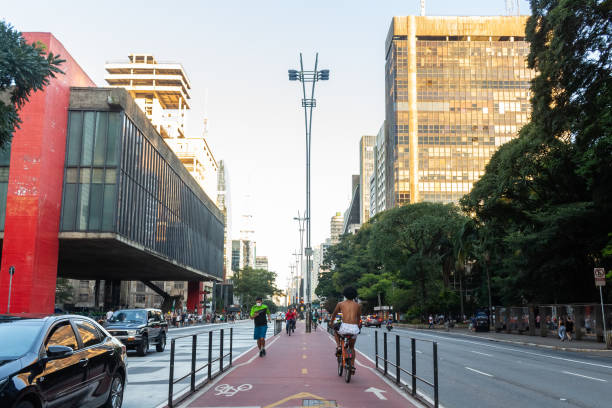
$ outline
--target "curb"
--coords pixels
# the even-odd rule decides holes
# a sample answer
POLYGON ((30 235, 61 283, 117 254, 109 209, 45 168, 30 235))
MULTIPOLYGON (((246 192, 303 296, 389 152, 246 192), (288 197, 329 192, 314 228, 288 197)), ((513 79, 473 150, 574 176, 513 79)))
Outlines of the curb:
POLYGON ((576 348, 541 344, 530 342, 524 341, 520 341, 501 339, 496 339, 488 337, 458 333, 450 331, 444 331, 437 329, 430 330, 428 329, 412 329, 410 330, 433 331, 451 334, 455 336, 461 336, 469 338, 475 338, 489 341, 493 342, 497 342, 529 346, 543 348, 553 350, 574 352, 591 353, 612 353, 612 350, 608 349, 576 348))

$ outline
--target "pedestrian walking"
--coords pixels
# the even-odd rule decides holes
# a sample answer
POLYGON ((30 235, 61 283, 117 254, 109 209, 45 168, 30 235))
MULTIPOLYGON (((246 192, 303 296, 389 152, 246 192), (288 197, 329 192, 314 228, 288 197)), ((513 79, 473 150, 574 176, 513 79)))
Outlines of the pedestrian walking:
POLYGON ((559 318, 558 321, 558 334, 562 342, 565 341, 567 332, 566 333, 566 328, 564 322, 562 318, 559 318))
POLYGON ((433 317, 430 313, 428 321, 429 323, 429 329, 432 329, 433 327, 433 317))
POLYGON ((270 311, 267 306, 268 305, 263 304, 263 300, 261 296, 256 298, 256 303, 251 309, 250 314, 250 318, 254 320, 254 339, 257 340, 257 345, 259 349, 259 356, 262 357, 266 355, 265 344, 265 340, 267 329, 267 322, 271 322, 270 311))
POLYGON ((567 320, 565 325, 566 329, 566 334, 568 341, 572 341, 573 340, 572 336, 573 336, 574 327, 574 323, 572 319, 568 315, 567 320))
POLYGON ((112 317, 114 313, 112 309, 111 309, 107 311, 106 316, 106 320, 109 321, 112 317))

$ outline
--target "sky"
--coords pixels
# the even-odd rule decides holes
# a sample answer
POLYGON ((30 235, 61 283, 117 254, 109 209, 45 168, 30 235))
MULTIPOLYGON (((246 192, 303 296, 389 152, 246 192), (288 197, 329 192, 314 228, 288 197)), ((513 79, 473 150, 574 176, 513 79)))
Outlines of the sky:
MULTIPOLYGON (((232 223, 232 239, 240 236, 243 214, 252 214, 258 255, 268 256, 270 269, 278 273, 277 284, 285 287, 290 264, 295 262, 294 252, 299 252, 298 223, 292 219, 305 210, 305 136, 300 83, 288 81, 287 69, 299 68, 299 53, 303 52, 305 69, 312 69, 318 51, 320 69, 330 69, 330 80, 316 85, 317 106, 313 114, 312 135, 312 247, 329 238, 331 217, 337 212, 344 212, 350 203, 351 175, 359 173, 359 141, 362 135, 376 135, 384 119, 384 44, 392 16, 419 15, 419 0, 312 0, 308 1, 254 0, 117 1, 17 1, 1 0, 0 17, 21 31, 52 32, 99 87, 104 85, 104 63, 110 60, 126 60, 129 53, 152 53, 158 61, 181 62, 191 82, 191 109, 186 133, 202 134, 204 116, 209 119, 209 144, 216 159, 225 161, 230 184, 232 223)), ((505 0, 428 0, 425 15, 505 15, 505 0)), ((528 1, 518 0, 521 14, 529 14, 528 1)))

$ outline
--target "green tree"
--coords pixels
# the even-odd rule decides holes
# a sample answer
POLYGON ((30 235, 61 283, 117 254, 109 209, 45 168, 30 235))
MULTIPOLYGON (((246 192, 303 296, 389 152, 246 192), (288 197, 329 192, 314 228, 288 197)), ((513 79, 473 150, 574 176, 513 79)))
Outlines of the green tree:
POLYGON ((54 78, 56 74, 64 74, 58 67, 64 62, 59 55, 55 55, 51 52, 47 53, 45 47, 42 43, 28 44, 22 34, 4 21, 0 21, 0 149, 4 147, 11 139, 15 128, 19 128, 21 121, 18 111, 26 103, 32 92, 39 91, 49 84, 50 78, 54 78))
POLYGON ((245 268, 235 273, 233 277, 234 293, 242 298, 242 306, 249 308, 255 303, 255 299, 259 296, 265 299, 270 298, 274 295, 281 293, 275 285, 276 274, 275 272, 259 269, 245 268))

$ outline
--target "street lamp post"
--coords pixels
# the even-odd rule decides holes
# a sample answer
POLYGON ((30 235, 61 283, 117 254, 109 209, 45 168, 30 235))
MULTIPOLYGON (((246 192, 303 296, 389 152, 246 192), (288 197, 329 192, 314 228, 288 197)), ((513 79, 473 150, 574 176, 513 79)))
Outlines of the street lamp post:
POLYGON ((9 283, 8 302, 7 309, 7 313, 10 313, 11 292, 12 290, 12 282, 13 276, 15 272, 15 268, 14 266, 10 266, 9 269, 9 276, 10 274, 9 283))
POLYGON ((310 175, 312 115, 313 109, 316 105, 316 99, 314 98, 316 82, 320 80, 329 80, 329 70, 318 70, 318 53, 316 53, 314 70, 310 71, 305 71, 303 67, 303 60, 301 52, 300 55, 300 70, 288 70, 289 81, 300 81, 302 85, 303 96, 302 105, 304 109, 305 121, 306 147, 306 211, 305 215, 306 221, 306 246, 305 250, 306 260, 306 300, 308 307, 308 313, 310 313, 310 308, 311 298, 310 293, 312 262, 311 233, 311 195, 310 188, 311 180, 310 175), (307 96, 306 83, 312 83, 311 94, 307 96))

